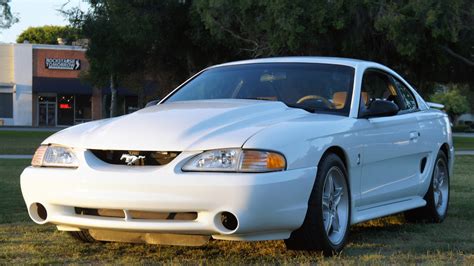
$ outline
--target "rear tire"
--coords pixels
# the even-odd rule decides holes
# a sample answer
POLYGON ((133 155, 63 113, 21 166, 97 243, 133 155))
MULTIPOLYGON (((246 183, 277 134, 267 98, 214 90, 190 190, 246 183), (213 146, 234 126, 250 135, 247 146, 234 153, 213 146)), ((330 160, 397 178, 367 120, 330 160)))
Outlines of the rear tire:
POLYGON ((339 253, 343 248, 346 242, 350 225, 350 192, 347 180, 347 171, 341 159, 336 154, 328 154, 322 158, 318 166, 318 171, 308 204, 308 208, 305 219, 302 226, 298 229, 292 232, 291 237, 285 241, 287 249, 296 250, 316 250, 323 251, 324 256, 330 256, 339 253))
POLYGON ((79 241, 86 243, 90 243, 97 242, 90 234, 88 230, 83 230, 79 231, 68 231, 67 233, 73 238, 79 241))
POLYGON ((448 167, 448 162, 446 154, 441 149, 438 153, 433 170, 430 186, 424 198, 427 203, 426 206, 419 208, 407 211, 404 213, 406 221, 413 222, 422 222, 441 223, 446 218, 449 204, 450 186, 450 181, 448 167))

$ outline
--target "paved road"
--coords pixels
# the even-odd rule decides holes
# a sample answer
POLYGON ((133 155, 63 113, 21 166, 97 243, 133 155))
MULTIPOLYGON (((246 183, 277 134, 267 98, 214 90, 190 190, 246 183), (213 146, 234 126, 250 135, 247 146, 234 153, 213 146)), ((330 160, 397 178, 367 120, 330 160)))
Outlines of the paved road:
POLYGON ((474 138, 474 133, 453 133, 453 136, 456 137, 465 137, 474 138))
POLYGON ((474 155, 474 150, 462 150, 460 151, 455 151, 455 155, 474 155))
POLYGON ((32 159, 33 156, 31 155, 0 155, 0 159, 32 159))
POLYGON ((65 127, 35 127, 17 126, 0 126, 0 131, 32 131, 51 132, 56 132, 60 130, 67 128, 65 127))

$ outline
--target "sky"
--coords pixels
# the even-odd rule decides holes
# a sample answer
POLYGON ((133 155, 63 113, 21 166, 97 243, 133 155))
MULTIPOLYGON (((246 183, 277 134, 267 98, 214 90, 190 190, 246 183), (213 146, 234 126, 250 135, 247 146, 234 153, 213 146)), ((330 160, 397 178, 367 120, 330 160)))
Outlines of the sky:
POLYGON ((12 43, 16 42, 16 38, 26 29, 31 26, 56 25, 67 25, 68 21, 57 11, 64 3, 69 2, 67 7, 72 7, 79 6, 83 9, 87 8, 87 4, 81 0, 12 0, 10 3, 11 10, 18 17, 20 21, 12 26, 10 29, 5 29, 0 31, 0 42, 7 43, 12 43))

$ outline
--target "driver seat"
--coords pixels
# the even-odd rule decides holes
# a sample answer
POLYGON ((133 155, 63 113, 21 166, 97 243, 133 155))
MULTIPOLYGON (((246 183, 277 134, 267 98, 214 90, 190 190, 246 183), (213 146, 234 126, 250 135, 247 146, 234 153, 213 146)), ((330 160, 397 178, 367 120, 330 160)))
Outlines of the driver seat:
POLYGON ((334 105, 336 109, 343 109, 345 105, 347 96, 347 92, 343 91, 339 91, 341 92, 334 92, 332 100, 334 105))

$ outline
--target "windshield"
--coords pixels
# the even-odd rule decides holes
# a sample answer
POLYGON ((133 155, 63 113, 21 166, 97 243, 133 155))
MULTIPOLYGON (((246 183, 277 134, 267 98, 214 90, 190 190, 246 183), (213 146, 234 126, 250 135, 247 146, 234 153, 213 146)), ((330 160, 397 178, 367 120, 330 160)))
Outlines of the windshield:
POLYGON ((354 71, 352 67, 328 64, 304 63, 259 63, 255 64, 236 65, 213 68, 205 71, 184 85, 170 96, 165 102, 217 99, 252 99, 257 100, 280 101, 291 107, 301 108, 311 112, 334 113, 348 116, 352 92, 354 71))

